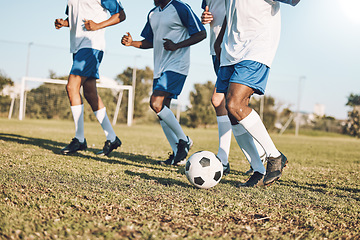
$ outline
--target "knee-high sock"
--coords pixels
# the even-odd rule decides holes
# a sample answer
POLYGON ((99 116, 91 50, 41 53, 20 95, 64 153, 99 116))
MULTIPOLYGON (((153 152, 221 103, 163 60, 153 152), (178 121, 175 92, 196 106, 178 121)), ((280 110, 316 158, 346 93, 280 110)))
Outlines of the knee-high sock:
POLYGON ((261 160, 257 149, 254 142, 255 141, 253 138, 240 123, 235 125, 232 125, 233 132, 236 140, 239 146, 249 162, 254 171, 256 171, 260 173, 265 174, 266 171, 264 166, 261 160))
POLYGON ((225 116, 217 116, 218 129, 219 141, 219 146, 217 155, 220 159, 221 161, 224 165, 228 164, 228 158, 230 149, 231 141, 231 134, 232 130, 231 123, 227 115, 223 115, 225 116))
POLYGON ((251 135, 263 148, 265 150, 267 157, 277 157, 281 155, 280 153, 277 149, 271 138, 264 125, 260 117, 256 112, 257 111, 252 110, 250 114, 245 118, 239 122, 251 135))
POLYGON ((176 135, 166 123, 162 120, 160 120, 160 124, 162 127, 164 133, 174 153, 175 155, 177 151, 177 147, 178 139, 176 135))
POLYGON ((84 106, 82 103, 81 105, 71 106, 71 110, 73 117, 73 118, 75 125, 75 139, 76 137, 79 141, 80 142, 84 142, 84 106))
POLYGON ((157 114, 169 127, 176 135, 179 140, 181 139, 187 142, 187 137, 183 131, 180 125, 180 124, 175 117, 175 116, 172 112, 168 107, 164 106, 162 110, 157 114))
POLYGON ((106 107, 103 108, 93 112, 101 125, 103 129, 107 140, 109 140, 112 142, 116 139, 116 135, 111 124, 106 112, 106 107))

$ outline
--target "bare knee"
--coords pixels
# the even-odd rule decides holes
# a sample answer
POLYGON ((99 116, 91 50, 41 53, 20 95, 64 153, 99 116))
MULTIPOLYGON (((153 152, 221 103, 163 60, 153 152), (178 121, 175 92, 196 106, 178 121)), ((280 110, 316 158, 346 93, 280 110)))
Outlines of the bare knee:
POLYGON ((150 99, 150 106, 152 110, 156 113, 158 113, 162 110, 163 106, 163 101, 162 101, 159 99, 153 96, 150 99))

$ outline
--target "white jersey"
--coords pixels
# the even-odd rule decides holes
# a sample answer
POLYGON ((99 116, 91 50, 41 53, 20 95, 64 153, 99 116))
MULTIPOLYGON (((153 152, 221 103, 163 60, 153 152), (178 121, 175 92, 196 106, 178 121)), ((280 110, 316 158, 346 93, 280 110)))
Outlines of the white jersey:
POLYGON ((206 10, 205 9, 205 7, 208 6, 210 11, 213 16, 213 20, 210 24, 210 54, 212 55, 216 55, 214 48, 214 46, 216 39, 220 32, 225 16, 225 1, 223 0, 203 0, 202 5, 202 9, 206 10))
POLYGON ((108 19, 109 13, 112 15, 121 12, 123 9, 120 2, 117 0, 69 0, 67 6, 66 13, 68 16, 70 31, 70 53, 76 53, 79 49, 86 48, 90 48, 103 51, 105 48, 105 28, 94 31, 87 31, 84 25, 84 19, 93 21, 96 23, 102 22, 108 19))
POLYGON ((178 0, 171 0, 162 10, 159 6, 152 9, 148 15, 148 20, 141 34, 147 41, 153 43, 154 53, 154 78, 159 78, 164 71, 172 71, 180 74, 187 75, 189 70, 190 62, 190 47, 181 48, 175 51, 169 51, 165 50, 163 45, 164 41, 163 39, 169 39, 176 43, 181 42, 187 39, 191 36, 201 31, 205 31, 205 29, 198 18, 191 9, 190 6, 178 0))
POLYGON ((225 33, 222 45, 221 58, 221 66, 233 65, 245 60, 253 60, 271 67, 278 45, 280 38, 281 24, 280 7, 280 3, 270 0, 225 0, 226 6, 227 27, 225 33))

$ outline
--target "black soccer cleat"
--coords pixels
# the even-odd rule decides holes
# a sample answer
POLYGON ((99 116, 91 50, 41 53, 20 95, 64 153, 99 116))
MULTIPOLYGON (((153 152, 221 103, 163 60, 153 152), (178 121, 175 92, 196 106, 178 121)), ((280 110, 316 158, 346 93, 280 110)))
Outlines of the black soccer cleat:
POLYGON ((176 165, 180 162, 187 157, 189 151, 192 144, 192 142, 189 137, 187 137, 188 141, 185 141, 181 139, 180 139, 178 144, 177 142, 177 152, 173 160, 173 161, 172 165, 176 165))
POLYGON ((86 140, 85 138, 83 143, 80 143, 78 139, 77 138, 73 138, 69 145, 68 145, 62 149, 61 150, 61 154, 66 155, 77 152, 77 151, 81 150, 85 150, 87 149, 87 145, 86 140))
POLYGON ((241 182, 240 187, 255 187, 263 185, 264 174, 258 173, 260 172, 255 171, 253 175, 244 183, 242 183, 241 182))
POLYGON ((223 175, 225 176, 229 174, 230 172, 230 166, 228 162, 226 165, 222 164, 223 166, 223 175))
POLYGON ((117 136, 113 142, 112 142, 109 140, 106 141, 104 145, 103 150, 98 152, 97 155, 102 155, 109 156, 110 153, 115 149, 116 149, 122 145, 122 143, 118 137, 117 136))
POLYGON ((267 163, 266 174, 264 178, 264 185, 269 185, 276 181, 277 180, 282 176, 282 169, 286 166, 287 162, 287 158, 281 153, 282 154, 278 157, 277 158, 269 157, 267 163))
POLYGON ((169 155, 168 159, 167 159, 164 161, 157 161, 158 164, 163 165, 172 165, 173 163, 173 162, 175 155, 173 151, 170 155, 170 152, 169 155))

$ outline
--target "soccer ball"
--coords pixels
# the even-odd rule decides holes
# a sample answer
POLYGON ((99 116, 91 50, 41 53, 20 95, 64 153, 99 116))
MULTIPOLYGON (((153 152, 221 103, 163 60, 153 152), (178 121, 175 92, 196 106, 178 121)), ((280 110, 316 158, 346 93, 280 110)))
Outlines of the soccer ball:
POLYGON ((213 187, 220 181, 223 174, 223 166, 220 159, 213 153, 209 151, 199 151, 190 156, 187 161, 185 167, 185 173, 190 183, 199 188, 205 188, 205 189, 213 187))

